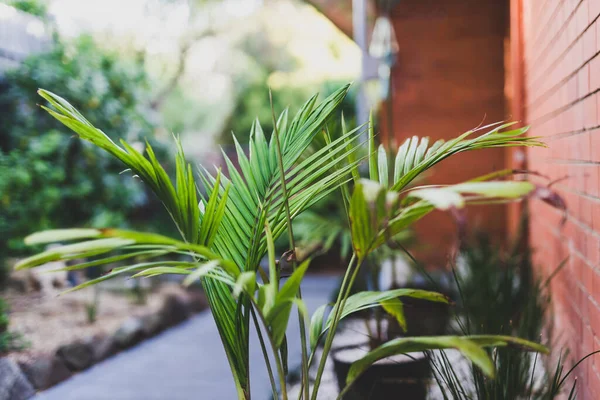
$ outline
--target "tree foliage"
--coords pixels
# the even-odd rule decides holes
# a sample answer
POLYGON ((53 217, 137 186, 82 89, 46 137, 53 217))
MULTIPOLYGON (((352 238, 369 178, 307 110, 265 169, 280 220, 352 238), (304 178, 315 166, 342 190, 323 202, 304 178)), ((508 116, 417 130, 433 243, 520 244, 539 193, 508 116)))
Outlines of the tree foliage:
POLYGON ((123 168, 118 161, 106 154, 94 151, 92 147, 66 134, 66 129, 38 106, 40 100, 35 91, 41 86, 60 91, 68 90, 74 104, 92 120, 102 125, 113 139, 125 138, 135 145, 146 138, 152 141, 156 118, 146 104, 150 87, 144 68, 133 60, 125 60, 99 46, 89 37, 85 36, 71 43, 58 42, 50 51, 29 57, 18 68, 8 72, 3 79, 0 95, 0 201, 3 211, 0 215, 0 253, 4 255, 18 254, 25 249, 20 244, 24 235, 33 230, 71 226, 122 226, 128 222, 135 225, 142 208, 151 205, 142 186, 128 175, 119 175, 123 168))
POLYGON ((17 9, 32 15, 39 17, 46 17, 48 10, 48 2, 43 0, 5 0, 4 2, 9 5, 17 9))

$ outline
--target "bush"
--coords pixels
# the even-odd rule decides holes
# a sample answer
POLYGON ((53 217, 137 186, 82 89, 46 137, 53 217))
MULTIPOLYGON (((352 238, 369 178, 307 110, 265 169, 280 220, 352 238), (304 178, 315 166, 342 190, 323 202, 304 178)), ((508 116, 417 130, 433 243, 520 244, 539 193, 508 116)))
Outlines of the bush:
POLYGON ((0 297, 0 355, 9 351, 14 350, 21 350, 27 346, 27 345, 19 334, 9 331, 9 313, 8 306, 4 300, 0 297))
MULTIPOLYGON (((221 143, 227 145, 233 144, 232 131, 241 145, 247 143, 252 125, 258 119, 264 132, 268 135, 273 131, 273 118, 269 98, 269 90, 272 90, 272 100, 276 115, 280 114, 284 109, 289 107, 290 117, 304 104, 305 100, 315 93, 320 93, 320 100, 326 98, 347 82, 335 81, 296 82, 292 74, 301 70, 301 61, 296 58, 285 45, 278 43, 263 29, 258 28, 253 32, 248 34, 238 45, 240 65, 244 65, 234 75, 233 85, 235 88, 233 109, 225 123, 221 132, 220 139, 221 143), (279 73, 279 79, 275 79, 279 73)), ((338 111, 343 112, 348 126, 353 126, 352 121, 355 114, 355 93, 354 87, 343 100, 338 111)))
POLYGON ((8 311, 7 306, 4 300, 0 298, 0 335, 5 333, 8 329, 8 322, 9 324, 8 315, 8 311))
MULTIPOLYGON (((253 123, 258 120, 264 132, 269 133, 273 131, 272 113, 269 101, 269 87, 267 86, 268 74, 264 73, 250 82, 240 83, 241 89, 237 95, 234 109, 221 134, 221 144, 233 144, 231 132, 235 133, 236 137, 240 143, 246 143, 253 123)), ((334 92, 341 84, 333 82, 323 82, 323 84, 308 88, 306 87, 286 86, 272 92, 273 106, 278 116, 285 108, 289 108, 291 114, 298 110, 306 98, 312 93, 316 91, 320 92, 320 99, 324 99, 334 92)), ((355 116, 355 98, 354 91, 351 91, 341 104, 340 111, 344 113, 345 119, 349 126, 353 126, 353 120, 355 116)))
POLYGON ((43 0, 8 0, 4 2, 15 8, 27 13, 40 17, 44 17, 47 15, 48 7, 48 3, 43 0))
POLYGON ((102 127, 113 140, 126 139, 132 143, 140 142, 142 137, 152 137, 154 129, 154 116, 148 102, 150 87, 143 65, 133 60, 122 60, 117 54, 101 49, 90 37, 83 37, 71 43, 57 43, 51 51, 28 58, 18 69, 8 72, 3 82, 4 90, 0 90, 0 202, 4 211, 0 216, 0 256, 19 255, 24 251, 21 238, 27 233, 36 230, 76 225, 123 226, 125 219, 149 204, 144 188, 128 174, 118 175, 124 168, 122 164, 107 155, 92 151, 92 146, 63 133, 67 130, 38 106, 37 88, 44 87, 62 94, 67 92, 76 106, 84 111, 91 122, 102 127))

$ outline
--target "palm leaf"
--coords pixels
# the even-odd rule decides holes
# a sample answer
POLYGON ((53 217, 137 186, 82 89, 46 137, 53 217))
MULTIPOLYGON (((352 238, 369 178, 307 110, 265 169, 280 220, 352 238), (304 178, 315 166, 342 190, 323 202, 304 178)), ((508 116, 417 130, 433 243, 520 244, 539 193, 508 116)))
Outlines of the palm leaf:
POLYGON ((522 339, 508 336, 478 335, 474 336, 448 336, 399 338, 388 342, 371 351, 359 360, 352 364, 348 373, 346 384, 348 388, 372 363, 393 355, 437 349, 444 349, 453 348, 458 350, 482 370, 488 377, 493 377, 495 373, 494 365, 484 347, 499 347, 513 345, 520 348, 544 353, 548 352, 547 348, 539 344, 522 339))
MULTIPOLYGON (((267 223, 271 226, 275 241, 283 231, 286 223, 283 211, 284 200, 277 165, 273 160, 276 149, 273 140, 267 143, 259 124, 255 123, 251 133, 249 158, 235 139, 239 171, 232 160, 224 154, 227 166, 229 178, 223 178, 223 182, 231 186, 220 231, 215 241, 215 246, 222 255, 235 261, 244 270, 256 270, 261 258, 266 254, 266 239, 262 227, 267 223), (263 158, 265 154, 269 155, 266 163, 263 158)), ((278 129, 281 135, 283 162, 285 168, 291 214, 296 216, 339 186, 348 179, 352 169, 360 160, 352 164, 348 164, 331 174, 330 170, 335 166, 343 163, 349 155, 356 151, 357 145, 347 148, 347 139, 356 138, 360 133, 359 128, 349 132, 296 164, 303 151, 335 110, 346 92, 347 86, 335 93, 314 109, 314 99, 309 100, 289 125, 284 115, 278 119, 278 129)), ((216 180, 205 168, 201 173, 203 180, 208 187, 215 186, 216 180)), ((222 184, 219 191, 224 191, 222 184)))
POLYGON ((521 199, 535 190, 535 185, 525 181, 492 181, 488 182, 470 182, 453 185, 425 188, 417 188, 409 192, 404 199, 419 198, 420 200, 399 209, 387 222, 375 236, 372 242, 365 245, 371 251, 386 243, 388 239, 401 232, 409 226, 435 209, 446 210, 453 208, 461 208, 469 204, 483 204, 514 201, 521 199))
MULTIPOLYGON (((119 159, 130 168, 132 172, 145 182, 163 203, 184 240, 193 244, 199 244, 201 232, 201 218, 198 207, 197 189, 189 166, 185 161, 183 150, 179 142, 176 166, 176 186, 172 183, 167 174, 158 161, 150 145, 146 147, 147 158, 145 157, 124 141, 121 141, 122 148, 116 144, 103 132, 95 127, 64 99, 50 92, 40 89, 39 94, 48 101, 54 109, 44 107, 51 115, 71 129, 80 137, 100 147, 119 159)), ((248 383, 248 373, 247 352, 240 346, 238 336, 240 332, 233 323, 236 312, 236 303, 229 287, 221 281, 205 277, 202 282, 231 366, 239 393, 246 390, 248 383)), ((202 239, 210 243, 215 239, 217 228, 221 223, 215 216, 210 216, 209 228, 202 230, 202 239)), ((216 190, 213 196, 226 195, 226 191, 221 192, 216 190)), ((222 196, 221 201, 227 201, 222 196)))
MULTIPOLYGON (((340 320, 354 313, 374 307, 381 306, 389 313, 396 318, 401 325, 405 325, 403 311, 399 308, 394 306, 390 301, 395 300, 401 305, 400 297, 408 297, 426 300, 436 302, 448 303, 449 301, 447 297, 439 293, 416 289, 409 289, 403 288, 384 291, 365 291, 349 296, 341 312, 340 320)), ((335 312, 330 313, 324 325, 324 314, 327 306, 325 305, 318 308, 311 319, 310 338, 311 349, 315 348, 319 340, 331 326, 335 312)))
POLYGON ((460 152, 490 148, 523 146, 530 147, 542 147, 546 146, 535 137, 524 136, 529 127, 518 128, 505 131, 504 130, 513 126, 518 122, 503 123, 499 122, 468 131, 457 137, 448 141, 439 140, 430 145, 428 137, 420 138, 416 136, 407 139, 398 149, 394 158, 393 176, 387 177, 387 173, 382 177, 380 171, 388 171, 387 153, 381 148, 380 151, 375 151, 373 135, 370 135, 369 159, 370 171, 370 179, 377 181, 384 185, 389 186, 391 190, 400 191, 408 185, 422 173, 447 158, 460 152), (490 130, 476 137, 471 137, 476 133, 484 131, 488 129, 490 130))

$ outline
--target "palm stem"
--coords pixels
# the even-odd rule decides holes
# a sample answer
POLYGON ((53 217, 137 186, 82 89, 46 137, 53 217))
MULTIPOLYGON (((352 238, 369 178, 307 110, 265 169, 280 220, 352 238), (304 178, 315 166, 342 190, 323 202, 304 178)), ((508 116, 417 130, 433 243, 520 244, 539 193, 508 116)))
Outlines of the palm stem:
MULTIPOLYGON (((274 128, 274 132, 277 151, 277 156, 283 194, 283 203, 285 207, 289 241, 292 252, 292 264, 294 272, 297 266, 295 252, 296 248, 293 231, 291 214, 288 199, 288 193, 285 178, 285 169, 283 163, 283 158, 278 128, 274 112, 271 92, 269 92, 274 128)), ((304 398, 308 400, 309 392, 308 369, 307 343, 305 322, 301 311, 298 309, 299 326, 301 342, 301 360, 302 378, 304 394, 304 398)), ((298 286, 297 299, 302 300, 301 288, 298 286)))
POLYGON ((327 358, 332 346, 334 336, 341 318, 342 310, 349 295, 358 271, 363 260, 357 260, 356 254, 354 252, 349 262, 339 293, 334 306, 334 318, 327 334, 326 339, 316 375, 311 398, 312 400, 316 400, 319 387, 327 358), (352 271, 352 267, 356 260, 357 261, 356 266, 352 271), (348 277, 350 277, 349 283, 348 281, 348 277))
MULTIPOLYGON (((267 335, 269 342, 274 357, 279 377, 281 389, 282 400, 288 400, 286 382, 285 375, 282 362, 276 345, 273 340, 272 335, 268 334, 267 335)), ((249 298, 252 304, 256 310, 256 312, 253 312, 253 316, 258 315, 264 327, 267 329, 268 325, 263 315, 257 305, 253 298, 249 298)), ((257 331, 261 329, 261 328, 257 323, 257 331)))
POLYGON ((272 389, 273 397, 275 399, 277 398, 278 394, 277 388, 270 361, 268 355, 267 349, 258 320, 256 316, 256 313, 253 307, 250 307, 251 315, 252 313, 253 322, 255 325, 261 348, 265 361, 266 366, 268 373, 272 389))

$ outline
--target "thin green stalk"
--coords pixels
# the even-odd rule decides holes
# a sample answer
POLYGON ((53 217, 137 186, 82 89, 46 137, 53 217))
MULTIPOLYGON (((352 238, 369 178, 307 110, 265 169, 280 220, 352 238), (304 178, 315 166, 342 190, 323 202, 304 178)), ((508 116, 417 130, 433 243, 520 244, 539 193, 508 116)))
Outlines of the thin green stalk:
MULTIPOLYGON (((284 371, 282 362, 280 357, 279 352, 275 344, 271 335, 267 334, 269 341, 270 346, 274 356, 280 382, 282 399, 284 400, 288 400, 286 383, 284 371)), ((259 312, 253 312, 254 317, 258 315, 264 327, 267 327, 268 325, 264 317, 260 311, 254 299, 250 298, 252 304, 254 309, 259 312)), ((257 331, 260 331, 260 326, 257 324, 257 331)), ((259 322, 257 320, 255 323, 259 322)))
POLYGON ((265 362, 269 376, 270 381, 272 388, 273 398, 276 399, 278 395, 277 387, 276 384, 268 354, 260 326, 260 325, 256 316, 256 313, 253 307, 249 307, 252 315, 253 321, 255 325, 261 348, 265 361, 265 362))
POLYGON ((311 400, 316 400, 318 391, 327 358, 332 346, 334 336, 341 318, 342 311, 360 267, 362 260, 358 260, 354 252, 349 262, 342 284, 341 288, 335 303, 334 310, 334 318, 327 334, 326 339, 316 375, 312 393, 311 400), (347 285, 343 286, 347 281, 347 276, 350 276, 350 280, 347 285), (356 260, 357 261, 354 269, 352 272, 352 267, 356 260))
MULTIPOLYGON (((341 284, 340 291, 338 294, 338 299, 336 300, 336 304, 339 303, 341 294, 342 294, 343 288, 345 287, 347 280, 350 275, 349 270, 350 269, 353 262, 354 257, 354 253, 352 259, 351 259, 349 264, 347 268, 347 272, 345 273, 341 284)), ((315 352, 313 351, 310 356, 308 363, 309 366, 312 365, 313 357, 314 359, 315 352)), ((301 391, 297 399, 300 400, 301 398, 301 391)), ((333 311, 335 312, 335 307, 333 311)), ((314 387, 313 390, 314 392, 314 387)))
MULTIPOLYGON (((352 257, 349 263, 345 274, 344 274, 340 288, 340 292, 338 293, 338 297, 335 304, 337 305, 339 303, 347 281, 350 275, 350 270, 355 259, 355 254, 353 253, 352 257)), ((314 350, 310 356, 308 363, 309 367, 311 365, 315 354, 314 350)), ((334 304, 334 309, 332 310, 335 314, 338 311, 334 304)), ((299 400, 301 399, 302 389, 297 399, 299 400)), ((331 328, 330 328, 328 332, 331 332, 331 328)), ((320 381, 319 377, 316 378, 320 381)), ((315 390, 313 386, 313 392, 315 390)), ((323 360, 323 358, 320 359, 323 360)))
MULTIPOLYGON (((349 212, 350 192, 348 186, 348 182, 340 186, 340 190, 342 195, 342 201, 347 218, 348 224, 350 223, 349 218, 349 212)), ((329 133, 327 129, 323 129, 323 134, 325 139, 326 145, 330 145, 332 141, 329 133)), ((347 133, 344 125, 346 124, 342 123, 342 134, 344 135, 347 133)), ((339 169, 338 165, 334 166, 336 170, 340 170, 339 169)), ((332 156, 332 160, 334 159, 332 156)), ((331 154, 331 149, 330 152, 331 154)))
MULTIPOLYGON (((288 199, 288 194, 285 179, 285 169, 283 163, 283 158, 277 123, 274 112, 271 90, 269 92, 274 128, 274 132, 277 150, 277 156, 281 180, 283 195, 283 202, 285 207, 288 231, 288 236, 292 252, 292 263, 294 272, 297 268, 295 250, 296 249, 292 225, 292 219, 288 199)), ((298 309, 299 326, 301 342, 301 361, 302 377, 304 396, 305 400, 308 400, 309 392, 307 344, 306 331, 304 318, 300 310, 298 309)), ((300 300, 302 299, 301 290, 299 286, 296 297, 300 300)))

